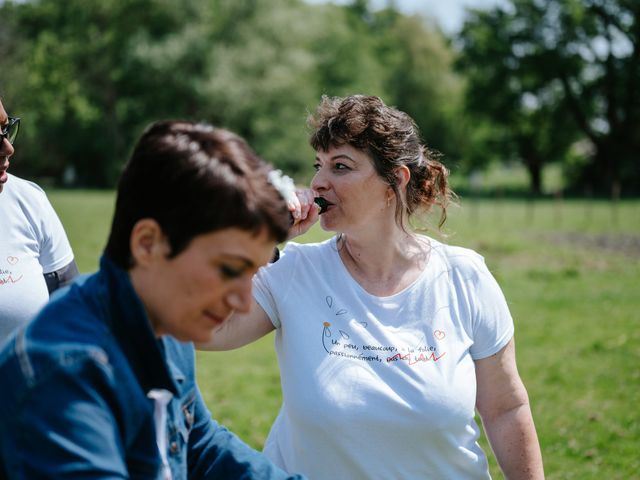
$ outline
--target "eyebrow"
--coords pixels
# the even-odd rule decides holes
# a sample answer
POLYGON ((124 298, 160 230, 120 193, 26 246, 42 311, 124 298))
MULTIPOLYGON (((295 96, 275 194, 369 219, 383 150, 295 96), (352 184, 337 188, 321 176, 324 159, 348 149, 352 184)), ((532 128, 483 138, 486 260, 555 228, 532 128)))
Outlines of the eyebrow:
MULTIPOLYGON (((338 154, 333 156, 328 160, 334 161, 340 159, 345 159, 355 162, 355 160, 351 157, 346 154, 338 154)), ((318 161, 320 161, 320 158, 317 156, 314 158, 318 161)))
POLYGON ((222 258, 228 260, 239 261, 244 264, 242 265, 246 268, 252 268, 255 266, 253 262, 249 259, 245 257, 240 254, 224 254, 223 253, 222 258))

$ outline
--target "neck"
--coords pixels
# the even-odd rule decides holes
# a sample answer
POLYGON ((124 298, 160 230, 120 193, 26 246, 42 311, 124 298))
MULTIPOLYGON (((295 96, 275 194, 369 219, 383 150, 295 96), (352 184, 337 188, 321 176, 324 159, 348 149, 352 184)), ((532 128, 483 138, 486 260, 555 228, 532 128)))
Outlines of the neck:
POLYGON ((417 235, 405 232, 398 228, 392 234, 380 234, 375 238, 365 239, 348 235, 341 235, 338 241, 338 249, 343 263, 354 279, 371 294, 382 296, 387 296, 398 292, 413 282, 426 267, 428 261, 429 247, 428 243, 417 235))
POLYGON ((415 242, 415 236, 411 234, 395 232, 391 235, 380 234, 377 238, 368 239, 346 234, 341 234, 338 241, 338 247, 350 263, 361 271, 369 271, 375 274, 383 273, 391 267, 398 264, 398 262, 403 260, 406 252, 406 244, 415 242))

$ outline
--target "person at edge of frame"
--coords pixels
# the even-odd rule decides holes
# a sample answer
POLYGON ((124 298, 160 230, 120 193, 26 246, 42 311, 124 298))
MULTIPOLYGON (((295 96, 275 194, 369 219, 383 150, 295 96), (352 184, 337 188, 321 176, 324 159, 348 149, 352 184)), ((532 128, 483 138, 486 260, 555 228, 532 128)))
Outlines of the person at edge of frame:
POLYGON ((62 224, 43 190, 35 183, 18 177, 8 172, 21 122, 20 118, 8 116, 0 97, 0 305, 0 346, 14 330, 28 322, 48 300, 51 293, 68 284, 79 274, 73 252, 62 224))

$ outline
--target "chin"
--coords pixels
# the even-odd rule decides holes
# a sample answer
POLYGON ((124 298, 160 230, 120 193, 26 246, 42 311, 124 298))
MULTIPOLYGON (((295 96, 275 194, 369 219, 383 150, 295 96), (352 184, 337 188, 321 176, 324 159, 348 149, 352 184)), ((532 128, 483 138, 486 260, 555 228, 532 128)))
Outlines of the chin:
POLYGON ((197 343, 206 343, 210 341, 214 336, 214 330, 209 330, 202 332, 195 332, 187 338, 180 341, 182 341, 197 343))
POLYGON ((321 217, 320 222, 320 226, 323 230, 328 231, 335 231, 335 230, 334 226, 333 228, 330 221, 324 219, 324 217, 321 217))
POLYGON ((170 336, 179 341, 187 343, 190 342, 201 342, 203 338, 207 340, 207 334, 211 333, 202 333, 201 331, 185 330, 177 329, 172 331, 168 330, 162 332, 162 335, 170 336))

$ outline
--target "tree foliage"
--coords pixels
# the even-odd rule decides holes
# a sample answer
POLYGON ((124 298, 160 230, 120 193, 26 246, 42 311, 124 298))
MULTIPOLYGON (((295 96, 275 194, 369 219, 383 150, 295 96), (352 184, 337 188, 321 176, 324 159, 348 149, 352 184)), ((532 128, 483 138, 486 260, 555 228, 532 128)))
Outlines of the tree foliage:
POLYGON ((59 180, 66 176, 80 185, 112 187, 134 141, 146 124, 161 118, 184 118, 207 121, 242 134, 261 155, 304 181, 312 173, 312 153, 307 144, 306 117, 323 95, 376 94, 414 115, 427 140, 442 151, 460 154, 450 106, 460 101, 459 83, 451 69, 453 54, 443 35, 422 18, 405 16, 392 8, 375 12, 367 0, 358 0, 346 6, 329 4, 309 5, 300 0, 123 0, 32 0, 0 3, 0 82, 8 109, 21 114, 24 123, 14 171, 30 175, 46 175, 59 180))
POLYGON ((632 0, 511 0, 502 7, 469 11, 462 32, 450 40, 427 18, 400 13, 391 1, 386 8, 374 10, 368 0, 353 0, 348 4, 308 4, 301 0, 64 0, 0 1, 0 86, 7 108, 24 119, 14 171, 27 176, 46 176, 80 185, 112 187, 135 139, 149 122, 167 117, 205 121, 240 132, 263 157, 305 182, 312 173, 312 153, 308 145, 305 120, 323 95, 373 94, 409 113, 417 121, 427 145, 444 153, 447 165, 469 171, 495 160, 521 160, 529 169, 533 193, 541 190, 541 171, 548 162, 562 162, 575 190, 640 192, 640 95, 639 2, 632 0))
POLYGON ((539 190, 539 170, 544 162, 571 159, 570 150, 581 146, 582 162, 566 162, 574 186, 618 194, 621 190, 640 192, 640 169, 637 164, 640 147, 640 3, 634 0, 511 0, 509 6, 471 12, 460 35, 461 54, 460 67, 468 81, 466 104, 470 112, 493 125, 482 137, 525 163, 531 173, 533 191, 539 190))

